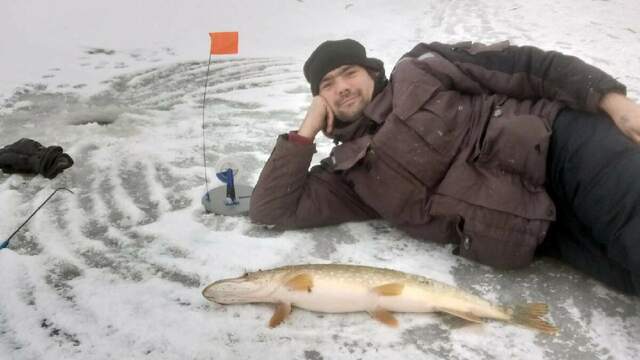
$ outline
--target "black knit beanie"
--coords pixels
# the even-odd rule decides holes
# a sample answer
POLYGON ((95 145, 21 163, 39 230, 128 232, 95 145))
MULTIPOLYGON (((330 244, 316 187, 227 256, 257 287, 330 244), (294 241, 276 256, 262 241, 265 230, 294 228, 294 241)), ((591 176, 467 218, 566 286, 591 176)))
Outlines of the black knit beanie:
POLYGON ((329 72, 343 65, 359 65, 378 72, 378 79, 381 79, 386 85, 386 78, 384 72, 384 65, 381 60, 374 58, 367 58, 365 48, 357 41, 350 39, 337 40, 325 41, 316 48, 305 63, 303 69, 305 77, 310 84, 312 93, 314 96, 319 94, 319 85, 322 78, 329 72))

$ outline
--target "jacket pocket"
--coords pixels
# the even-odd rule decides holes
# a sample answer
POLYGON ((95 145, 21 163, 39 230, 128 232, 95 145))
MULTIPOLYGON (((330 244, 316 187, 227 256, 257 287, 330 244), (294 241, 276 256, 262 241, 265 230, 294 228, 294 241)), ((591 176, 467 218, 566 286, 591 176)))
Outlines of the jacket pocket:
POLYGON ((436 216, 454 213, 460 216, 456 226, 458 246, 454 253, 469 259, 498 268, 507 269, 521 268, 531 263, 537 246, 543 241, 550 221, 529 219, 480 206, 476 206, 451 197, 434 194, 432 198, 432 207, 429 215, 436 216))
POLYGON ((506 107, 496 106, 493 111, 484 130, 477 141, 471 160, 479 166, 493 169, 517 175, 533 185, 539 186, 544 184, 546 169, 546 158, 551 131, 544 121, 538 116, 523 114, 507 113, 506 107))

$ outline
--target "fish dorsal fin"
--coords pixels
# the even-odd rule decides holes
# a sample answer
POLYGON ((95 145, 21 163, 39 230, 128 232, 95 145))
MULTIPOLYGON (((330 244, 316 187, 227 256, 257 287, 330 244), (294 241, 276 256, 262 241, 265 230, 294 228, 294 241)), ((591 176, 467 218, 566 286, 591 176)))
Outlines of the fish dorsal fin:
POLYGON ((277 326, 281 323, 287 318, 291 311, 291 304, 289 303, 280 302, 278 303, 274 313, 271 318, 269 323, 269 327, 273 328, 277 326))
POLYGON ((286 282, 285 285, 289 289, 297 291, 304 291, 311 292, 313 285, 313 280, 310 274, 304 273, 295 276, 286 282))
POLYGON ((394 316, 392 313, 385 309, 381 308, 377 308, 376 310, 372 311, 369 312, 372 317, 377 320, 389 326, 393 327, 397 327, 398 325, 398 321, 394 316))
POLYGON ((438 309, 439 311, 444 312, 463 319, 476 323, 483 323, 482 319, 476 315, 473 314, 469 312, 466 312, 449 309, 438 309))
POLYGON ((387 296, 396 296, 401 295, 404 288, 404 284, 400 283, 389 283, 382 285, 372 288, 372 291, 378 294, 378 295, 387 296))

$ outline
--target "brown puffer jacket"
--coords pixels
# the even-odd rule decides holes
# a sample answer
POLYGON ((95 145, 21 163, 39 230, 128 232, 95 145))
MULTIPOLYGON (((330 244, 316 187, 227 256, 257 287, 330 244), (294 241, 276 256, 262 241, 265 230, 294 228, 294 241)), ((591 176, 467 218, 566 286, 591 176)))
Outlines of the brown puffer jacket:
POLYGON ((262 172, 252 197, 250 215, 252 221, 287 228, 309 227, 382 217, 415 237, 432 241, 458 244, 459 255, 500 268, 517 268, 531 263, 536 248, 544 239, 549 225, 555 218, 555 207, 544 188, 547 150, 553 121, 562 106, 595 112, 601 97, 610 91, 625 92, 625 87, 608 75, 576 58, 531 47, 515 47, 505 42, 490 46, 468 43, 449 45, 437 43, 418 45, 398 62, 391 74, 390 83, 365 109, 364 117, 354 124, 360 131, 349 130, 349 134, 359 134, 334 148, 330 157, 307 171, 316 146, 289 142, 286 135, 280 136, 271 156, 262 172))

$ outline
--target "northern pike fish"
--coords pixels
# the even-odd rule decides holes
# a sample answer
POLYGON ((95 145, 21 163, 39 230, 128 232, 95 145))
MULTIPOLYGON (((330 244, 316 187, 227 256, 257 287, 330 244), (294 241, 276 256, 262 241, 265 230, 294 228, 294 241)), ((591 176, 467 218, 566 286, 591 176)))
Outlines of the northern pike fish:
POLYGON ((424 312, 444 312, 475 323, 482 323, 484 319, 494 319, 535 329, 548 334, 557 333, 557 328, 540 317, 548 314, 548 305, 541 303, 530 303, 509 307, 495 305, 486 300, 444 283, 421 276, 388 269, 365 266, 340 264, 306 264, 280 267, 268 270, 246 273, 242 277, 219 280, 207 286, 202 293, 206 299, 221 304, 256 303, 277 303, 276 309, 269 323, 270 327, 278 326, 290 313, 293 306, 312 311, 329 313, 368 312, 372 317, 385 324, 396 327, 399 323, 392 313, 397 312, 419 313, 424 312))

